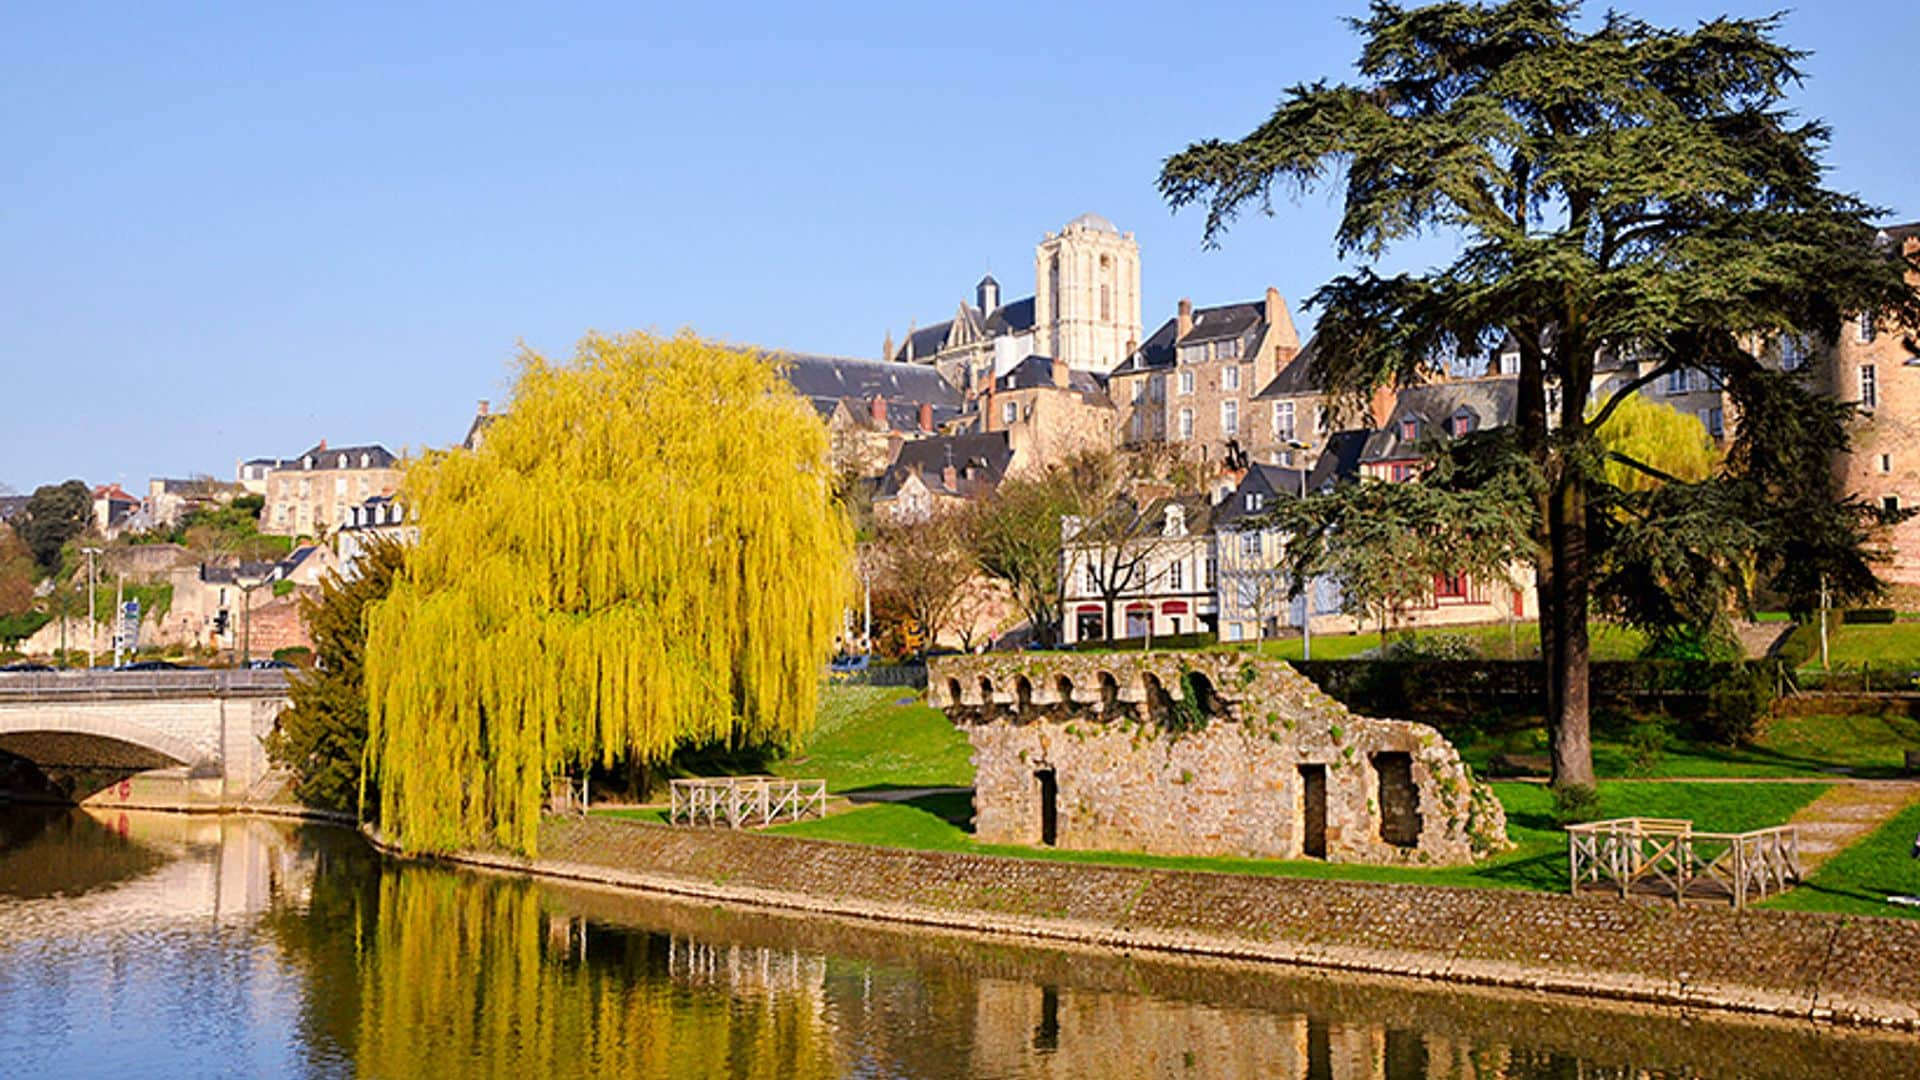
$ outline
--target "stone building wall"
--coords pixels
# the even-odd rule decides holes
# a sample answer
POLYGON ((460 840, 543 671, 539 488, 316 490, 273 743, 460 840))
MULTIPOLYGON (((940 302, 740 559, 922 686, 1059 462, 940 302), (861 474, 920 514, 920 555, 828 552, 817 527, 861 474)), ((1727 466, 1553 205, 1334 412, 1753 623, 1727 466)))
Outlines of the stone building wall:
POLYGON ((1428 725, 1356 716, 1285 664, 1228 654, 1158 653, 1056 656, 1004 655, 935 658, 930 672, 929 701, 968 729, 976 768, 975 831, 982 842, 1160 853, 1433 865, 1463 864, 1506 845, 1504 814, 1486 786, 1475 783, 1451 745, 1428 725))

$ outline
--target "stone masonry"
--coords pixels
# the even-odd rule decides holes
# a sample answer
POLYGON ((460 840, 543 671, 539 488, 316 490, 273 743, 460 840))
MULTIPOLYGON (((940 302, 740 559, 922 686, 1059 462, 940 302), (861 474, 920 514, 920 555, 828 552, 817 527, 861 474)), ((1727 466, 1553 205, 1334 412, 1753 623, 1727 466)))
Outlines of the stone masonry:
POLYGON ((1425 724, 1356 716, 1284 663, 1229 654, 1168 652, 1147 654, 997 654, 935 658, 930 671, 929 701, 969 731, 976 771, 974 831, 982 842, 1191 855, 1212 855, 1416 865, 1460 865, 1507 846, 1504 813, 1486 785, 1475 782, 1449 742, 1425 724))

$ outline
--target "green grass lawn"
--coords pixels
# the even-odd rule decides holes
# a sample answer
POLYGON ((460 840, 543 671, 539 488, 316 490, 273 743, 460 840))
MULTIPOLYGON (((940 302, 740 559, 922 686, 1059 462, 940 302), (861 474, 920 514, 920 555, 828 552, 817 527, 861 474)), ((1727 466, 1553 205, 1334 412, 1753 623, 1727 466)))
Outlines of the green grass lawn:
MULTIPOLYGON (((976 844, 970 831, 971 803, 967 795, 932 796, 896 804, 870 805, 823 819, 775 827, 767 831, 781 834, 914 849, 970 852, 1111 865, 1491 888, 1511 888, 1556 891, 1566 888, 1566 837, 1551 819, 1551 795, 1541 784, 1497 783, 1493 787, 1506 809, 1515 850, 1476 866, 1438 869, 1378 867, 1305 860, 1291 861, 1232 858, 1190 858, 976 844)), ((1703 830, 1740 831, 1780 824, 1826 789, 1825 785, 1756 783, 1737 785, 1611 781, 1602 783, 1600 813, 1602 817, 1647 816, 1691 818, 1703 830)))
POLYGON ((965 735, 940 712, 925 705, 923 693, 911 689, 830 684, 822 692, 817 729, 790 758, 772 764, 776 775, 800 778, 825 777, 830 793, 880 788, 967 786, 972 784, 971 749, 965 735))
POLYGON ((1920 895, 1920 860, 1910 857, 1916 834, 1920 832, 1920 804, 1910 806, 1863 840, 1841 852, 1814 873, 1807 882, 1782 896, 1766 901, 1764 906, 1789 910, 1834 912, 1847 914, 1920 918, 1920 908, 1896 906, 1885 902, 1889 895, 1920 895))
MULTIPOLYGON (((1539 630, 1536 622, 1519 622, 1509 626, 1503 623, 1423 628, 1410 631, 1416 638, 1446 635, 1465 637, 1474 641, 1483 656, 1490 659, 1534 658, 1539 652, 1539 630)), ((1591 625, 1593 658, 1597 660, 1632 659, 1640 655, 1646 644, 1644 635, 1625 627, 1597 621, 1591 625)), ((1315 634, 1312 643, 1313 658, 1317 660, 1349 659, 1379 647, 1380 639, 1378 632, 1369 631, 1355 634, 1315 634)), ((1304 645, 1298 637, 1260 643, 1260 654, 1285 659, 1301 659, 1304 645)), ((1223 644, 1221 648, 1252 649, 1251 643, 1223 644)))
MULTIPOLYGON (((1920 623, 1866 624, 1844 625, 1835 617, 1829 622, 1829 652, 1830 666, 1835 669, 1864 664, 1879 666, 1910 666, 1920 671, 1920 623)), ((1819 669, 1817 649, 1803 668, 1819 669)))
MULTIPOLYGON (((1920 749, 1920 720, 1890 715, 1775 716, 1752 744, 1728 747, 1671 737, 1660 759, 1643 769, 1637 765, 1622 734, 1596 730, 1593 749, 1596 774, 1604 778, 1744 778, 1767 779, 1848 775, 1864 778, 1888 778, 1901 774, 1906 748, 1920 749)), ((1488 775, 1491 759, 1498 754, 1546 755, 1547 737, 1544 725, 1501 734, 1456 733, 1455 741, 1463 759, 1481 775, 1488 775)))

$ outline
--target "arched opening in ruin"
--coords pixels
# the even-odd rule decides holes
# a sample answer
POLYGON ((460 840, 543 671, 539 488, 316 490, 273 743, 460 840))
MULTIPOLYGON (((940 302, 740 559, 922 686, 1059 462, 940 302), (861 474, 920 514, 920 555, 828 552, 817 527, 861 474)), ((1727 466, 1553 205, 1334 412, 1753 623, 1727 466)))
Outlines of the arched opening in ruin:
POLYGON ((1187 673, 1183 681, 1194 699, 1193 703, 1204 715, 1214 718, 1226 717, 1228 710, 1227 702, 1218 694, 1207 676, 1197 671, 1187 673))
POLYGON ((1140 707, 1143 718, 1150 722, 1163 723, 1171 716, 1173 701, 1171 695, 1163 685, 1155 674, 1149 672, 1142 675, 1144 695, 1140 707))
POLYGON ((946 685, 951 706, 957 707, 962 704, 962 689, 959 680, 954 678, 949 678, 946 685))
POLYGON ((1032 685, 1027 676, 1021 675, 1016 677, 1014 688, 1016 707, 1023 713, 1027 711, 1032 704, 1032 685))
POLYGON ((991 678, 983 676, 978 679, 982 708, 990 708, 994 703, 994 687, 991 678))
POLYGON ((1098 677, 1099 707, 1102 713, 1110 717, 1117 710, 1119 702, 1119 688, 1116 678, 1109 671, 1100 671, 1098 677))
POLYGON ((1299 784, 1299 801, 1296 819, 1300 825, 1300 852, 1303 857, 1323 859, 1327 857, 1327 840, 1326 833, 1328 802, 1327 769, 1326 764, 1300 764, 1298 768, 1299 784))
POLYGON ((1071 711, 1074 707, 1075 703, 1073 699, 1074 689, 1074 684, 1069 676, 1063 674, 1056 677, 1054 688, 1061 709, 1071 711))

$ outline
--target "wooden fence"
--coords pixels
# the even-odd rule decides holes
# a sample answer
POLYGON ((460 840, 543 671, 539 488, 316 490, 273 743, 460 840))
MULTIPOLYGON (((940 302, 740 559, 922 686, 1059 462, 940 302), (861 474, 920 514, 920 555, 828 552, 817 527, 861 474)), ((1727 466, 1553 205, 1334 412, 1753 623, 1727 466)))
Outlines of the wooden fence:
POLYGON ((790 779, 768 776, 671 779, 669 823, 740 828, 824 816, 827 786, 824 779, 790 779))
POLYGON ((1678 903, 1690 899, 1728 899, 1736 909, 1783 890, 1801 880, 1797 830, 1790 825, 1739 833, 1697 832, 1689 819, 1624 818, 1567 826, 1571 893, 1590 886, 1617 889, 1623 898, 1635 893, 1672 896, 1678 903))

